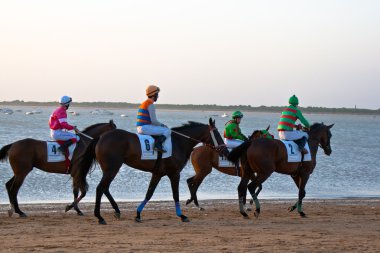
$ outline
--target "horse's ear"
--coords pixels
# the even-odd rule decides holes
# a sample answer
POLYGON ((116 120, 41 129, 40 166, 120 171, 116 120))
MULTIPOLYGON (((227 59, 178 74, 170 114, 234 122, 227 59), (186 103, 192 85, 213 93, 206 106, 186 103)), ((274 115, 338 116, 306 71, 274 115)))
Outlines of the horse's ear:
POLYGON ((267 132, 270 128, 270 123, 266 129, 267 132))
POLYGON ((330 129, 335 125, 333 124, 332 124, 327 127, 330 129))
POLYGON ((113 119, 112 118, 109 122, 109 124, 113 125, 114 123, 113 119))
POLYGON ((209 121, 209 125, 211 126, 215 125, 215 121, 213 121, 213 120, 210 116, 209 121))

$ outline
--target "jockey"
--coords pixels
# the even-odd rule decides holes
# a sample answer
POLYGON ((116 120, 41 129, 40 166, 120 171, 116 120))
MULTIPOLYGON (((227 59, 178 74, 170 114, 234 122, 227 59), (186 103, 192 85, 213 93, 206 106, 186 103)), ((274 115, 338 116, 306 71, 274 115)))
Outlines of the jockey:
POLYGON ((72 102, 72 98, 67 96, 63 96, 60 100, 60 105, 51 115, 49 121, 49 126, 51 130, 51 135, 52 139, 66 141, 57 149, 63 152, 71 145, 79 140, 79 136, 73 133, 66 131, 69 130, 73 130, 78 133, 80 131, 74 126, 68 124, 67 119, 67 114, 66 112, 69 107, 71 102, 72 102))
POLYGON ((228 148, 234 148, 238 146, 248 139, 247 138, 243 133, 242 135, 239 125, 243 116, 243 115, 240 111, 236 111, 232 113, 232 120, 228 121, 225 125, 224 134, 224 138, 225 143, 228 148))
POLYGON ((160 90, 157 86, 153 85, 149 85, 146 89, 146 96, 148 97, 140 106, 138 110, 136 126, 137 126, 137 132, 140 134, 152 135, 157 136, 154 149, 160 152, 167 152, 164 150, 162 145, 166 139, 170 137, 171 133, 170 129, 165 125, 158 121, 156 117, 156 112, 154 104, 157 101, 160 90))
POLYGON ((298 104, 298 99, 294 94, 289 100, 290 105, 283 110, 280 120, 278 124, 279 138, 283 140, 295 141, 298 146, 302 154, 307 154, 308 152, 304 147, 307 141, 308 135, 306 132, 299 130, 293 128, 296 128, 295 122, 299 119, 303 125, 307 128, 311 127, 310 126, 309 122, 304 118, 301 112, 297 106, 298 104))

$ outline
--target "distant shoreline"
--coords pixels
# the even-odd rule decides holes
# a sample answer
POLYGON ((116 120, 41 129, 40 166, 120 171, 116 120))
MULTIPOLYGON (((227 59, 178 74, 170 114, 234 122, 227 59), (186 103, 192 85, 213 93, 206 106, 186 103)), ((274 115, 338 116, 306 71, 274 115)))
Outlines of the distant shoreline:
MULTIPOLYGON (((156 107, 161 109, 178 110, 186 110, 209 111, 228 111, 239 110, 247 112, 274 112, 276 113, 281 112, 284 106, 263 106, 253 107, 249 105, 232 105, 226 106, 211 104, 198 105, 194 104, 161 104, 157 103, 156 107)), ((380 115, 380 109, 374 110, 370 109, 352 108, 337 108, 315 107, 300 107, 304 113, 310 113, 341 114, 368 115, 380 115)), ((73 107, 94 108, 111 108, 138 109, 139 104, 135 103, 113 102, 73 102, 73 107)), ((58 102, 37 102, 16 100, 14 101, 1 101, 0 106, 56 106, 58 102)))

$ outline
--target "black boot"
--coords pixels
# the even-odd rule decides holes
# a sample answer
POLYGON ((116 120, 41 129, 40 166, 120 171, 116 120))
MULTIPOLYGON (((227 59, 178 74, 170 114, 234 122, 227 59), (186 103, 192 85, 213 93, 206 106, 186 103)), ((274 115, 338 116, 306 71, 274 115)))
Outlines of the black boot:
POLYGON ((70 145, 72 145, 74 143, 71 139, 64 142, 64 143, 59 146, 61 147, 58 147, 58 151, 62 152, 64 154, 70 145))
POLYGON ((307 141, 307 138, 305 137, 301 137, 303 138, 294 141, 298 146, 301 153, 305 155, 306 154, 308 154, 308 152, 306 148, 304 147, 307 141))
POLYGON ((163 144, 166 139, 166 137, 162 135, 158 136, 155 140, 155 144, 154 149, 155 150, 158 152, 164 153, 167 151, 163 148, 163 144))

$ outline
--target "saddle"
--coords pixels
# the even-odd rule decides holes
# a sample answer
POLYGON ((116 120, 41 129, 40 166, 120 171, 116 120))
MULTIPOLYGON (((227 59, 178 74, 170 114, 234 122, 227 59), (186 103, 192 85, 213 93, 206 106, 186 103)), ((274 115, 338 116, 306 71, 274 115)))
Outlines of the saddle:
POLYGON ((61 145, 66 141, 47 141, 47 162, 52 163, 65 161, 65 164, 67 169, 66 173, 69 173, 69 171, 71 164, 71 160, 76 147, 76 143, 73 144, 69 146, 65 153, 62 153, 59 149, 60 145, 61 145))

